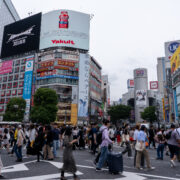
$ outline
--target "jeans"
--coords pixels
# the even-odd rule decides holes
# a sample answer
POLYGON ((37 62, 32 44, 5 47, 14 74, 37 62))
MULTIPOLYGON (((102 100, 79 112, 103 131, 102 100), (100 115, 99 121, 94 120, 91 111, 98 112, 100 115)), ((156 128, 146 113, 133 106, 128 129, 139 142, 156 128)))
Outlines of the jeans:
POLYGON ((22 159, 22 146, 17 146, 17 144, 15 144, 14 151, 17 157, 17 159, 22 159))
POLYGON ((104 164, 107 159, 108 151, 108 147, 104 146, 105 147, 101 147, 101 154, 99 158, 98 165, 97 163, 97 168, 101 169, 102 168, 104 164))
POLYGON ((162 159, 163 159, 164 145, 165 144, 159 144, 157 150, 157 158, 162 159))
POLYGON ((56 152, 59 148, 60 147, 60 143, 59 140, 53 140, 53 154, 55 158, 56 156, 56 152))

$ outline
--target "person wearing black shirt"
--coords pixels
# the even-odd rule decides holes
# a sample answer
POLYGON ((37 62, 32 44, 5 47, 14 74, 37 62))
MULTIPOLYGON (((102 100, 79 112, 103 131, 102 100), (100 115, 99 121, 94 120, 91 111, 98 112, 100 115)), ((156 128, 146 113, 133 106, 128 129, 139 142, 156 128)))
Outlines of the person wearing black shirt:
POLYGON ((155 146, 155 142, 154 138, 155 136, 155 132, 153 126, 151 126, 149 130, 149 150, 150 148, 151 143, 153 143, 154 150, 156 147, 155 146))
POLYGON ((53 154, 55 159, 57 155, 57 153, 56 151, 59 149, 60 145, 60 131, 57 126, 57 124, 54 124, 54 129, 52 130, 53 136, 53 154))

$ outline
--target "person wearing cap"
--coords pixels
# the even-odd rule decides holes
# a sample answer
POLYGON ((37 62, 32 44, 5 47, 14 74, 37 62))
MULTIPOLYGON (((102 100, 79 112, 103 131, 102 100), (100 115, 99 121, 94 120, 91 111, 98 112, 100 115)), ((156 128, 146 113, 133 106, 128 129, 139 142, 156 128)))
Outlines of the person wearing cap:
POLYGON ((17 138, 17 142, 15 146, 15 153, 17 157, 16 163, 17 162, 22 162, 22 149, 24 137, 24 132, 22 131, 22 127, 20 124, 18 127, 17 138))

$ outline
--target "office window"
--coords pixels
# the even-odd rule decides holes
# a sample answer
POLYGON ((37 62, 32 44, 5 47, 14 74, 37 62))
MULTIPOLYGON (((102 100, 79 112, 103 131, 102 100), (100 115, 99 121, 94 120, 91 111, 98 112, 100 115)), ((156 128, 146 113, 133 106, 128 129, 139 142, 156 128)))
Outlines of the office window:
POLYGON ((19 75, 17 73, 14 77, 14 80, 18 80, 19 75))
POLYGON ((3 82, 7 82, 7 76, 6 76, 4 77, 3 78, 3 82))
POLYGON ((18 84, 18 82, 14 82, 13 84, 13 88, 17 88, 18 84))
POLYGON ((12 81, 13 79, 13 75, 10 75, 8 79, 8 81, 12 81))
POLYGON ((6 84, 2 84, 2 89, 6 89, 6 84))
POLYGON ((8 83, 8 88, 7 86, 8 89, 12 88, 12 83, 8 83))
POLYGON ((17 94, 17 90, 12 90, 12 95, 16 95, 17 94))
POLYGON ((20 83, 19 81, 19 87, 23 87, 24 83, 22 80, 20 83))
POLYGON ((23 89, 18 89, 18 95, 22 95, 23 93, 23 89))

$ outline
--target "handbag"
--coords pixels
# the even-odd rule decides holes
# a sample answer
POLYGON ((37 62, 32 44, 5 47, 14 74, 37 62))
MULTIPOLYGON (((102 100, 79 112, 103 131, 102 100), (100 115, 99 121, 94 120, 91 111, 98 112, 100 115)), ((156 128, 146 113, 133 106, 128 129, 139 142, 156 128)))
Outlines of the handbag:
POLYGON ((135 147, 136 150, 139 151, 143 151, 145 148, 145 146, 143 142, 142 145, 141 145, 140 141, 137 141, 135 147))

